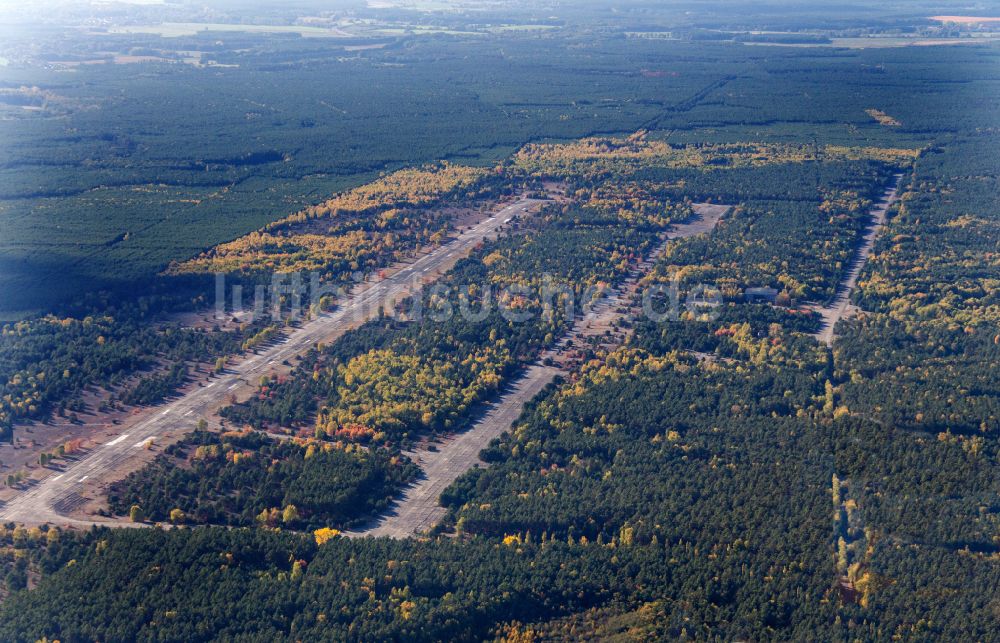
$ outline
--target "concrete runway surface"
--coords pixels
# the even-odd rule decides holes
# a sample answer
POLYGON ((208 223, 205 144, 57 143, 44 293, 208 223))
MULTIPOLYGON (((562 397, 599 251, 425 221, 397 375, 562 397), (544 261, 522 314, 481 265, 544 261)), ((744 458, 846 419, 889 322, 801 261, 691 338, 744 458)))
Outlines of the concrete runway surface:
MULTIPOLYGON (((406 489, 387 511, 364 527, 344 532, 347 537, 383 536, 402 538, 422 534, 434 527, 447 512, 437 503, 441 493, 456 479, 471 468, 486 465, 477 456, 492 440, 510 429, 528 403, 563 371, 558 367, 544 365, 545 357, 555 357, 555 352, 547 352, 520 377, 487 411, 469 430, 451 436, 432 450, 422 449, 407 454, 418 463, 422 470, 422 477, 406 489)), ((613 289, 588 309, 574 324, 571 330, 555 345, 556 352, 583 336, 596 324, 606 324, 619 315, 618 310, 625 304, 633 284, 652 268, 671 240, 686 238, 710 232, 731 207, 727 205, 695 204, 693 209, 698 216, 693 220, 673 226, 664 239, 632 272, 618 287, 613 289)))
POLYGON ((470 253, 476 245, 496 234, 506 221, 525 215, 544 202, 536 199, 521 198, 497 211, 485 220, 458 234, 455 239, 418 258, 382 280, 361 284, 335 310, 317 317, 292 330, 283 340, 246 357, 209 383, 144 414, 134 422, 120 425, 118 435, 92 449, 66 466, 29 486, 0 507, 0 521, 33 524, 49 523, 79 526, 98 524, 128 525, 130 523, 73 518, 68 515, 87 501, 81 494, 85 485, 92 489, 95 481, 112 482, 105 479, 127 461, 140 455, 147 443, 158 436, 183 434, 193 429, 199 417, 205 417, 239 387, 254 382, 284 360, 305 352, 318 342, 329 343, 350 329, 378 315, 382 303, 404 297, 420 279, 428 279, 470 253))
POLYGON ((898 173, 884 195, 883 199, 872 207, 871 214, 872 219, 863 236, 859 247, 844 279, 838 287, 835 297, 827 306, 816 309, 822 318, 820 331, 816 334, 816 338, 829 346, 833 344, 835 324, 841 319, 855 313, 854 307, 850 303, 850 297, 861 272, 871 253, 876 239, 885 226, 887 211, 898 198, 897 189, 902 175, 898 173))

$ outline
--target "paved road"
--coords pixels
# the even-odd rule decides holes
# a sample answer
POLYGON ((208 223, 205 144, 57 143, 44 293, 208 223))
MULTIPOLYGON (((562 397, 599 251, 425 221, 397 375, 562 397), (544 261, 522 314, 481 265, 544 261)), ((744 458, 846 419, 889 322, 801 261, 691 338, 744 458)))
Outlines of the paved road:
POLYGON ((871 253, 876 239, 885 226, 887 211, 896 200, 898 187, 902 174, 897 174, 880 202, 874 205, 870 213, 871 221, 863 237, 862 242, 852 262, 845 278, 838 287, 835 297, 827 306, 817 309, 822 318, 821 328, 815 337, 829 346, 833 344, 835 327, 838 321, 852 312, 850 297, 860 274, 871 253))
POLYGON ((175 400, 155 409, 130 425, 120 425, 118 435, 26 489, 0 507, 0 522, 11 521, 30 524, 49 523, 77 525, 109 524, 103 521, 76 520, 66 516, 85 502, 80 491, 97 480, 102 481, 125 462, 139 455, 148 442, 164 435, 175 435, 191 431, 199 418, 207 415, 238 388, 266 374, 283 360, 305 352, 318 342, 330 342, 352 328, 377 315, 383 303, 396 300, 408 293, 417 281, 430 279, 470 252, 476 245, 494 234, 510 219, 525 215, 543 201, 523 198, 497 211, 485 220, 458 235, 455 239, 423 256, 382 280, 359 285, 337 309, 312 319, 293 331, 284 339, 249 356, 203 387, 195 389, 175 400))
MULTIPOLYGON (((447 511, 438 502, 442 492, 462 474, 476 466, 485 466, 478 455, 492 440, 511 428, 522 412, 525 405, 548 385, 563 369, 543 365, 546 357, 557 357, 554 351, 543 354, 539 362, 530 366, 505 394, 467 431, 452 436, 442 444, 435 445, 436 451, 423 450, 407 453, 422 468, 422 477, 406 489, 388 510, 367 526, 343 533, 349 537, 382 536, 401 538, 426 533, 440 521, 447 511)), ((556 344, 555 351, 564 349, 569 343, 585 335, 595 324, 608 324, 609 320, 620 315, 619 308, 629 303, 633 286, 653 265, 666 248, 670 240, 691 237, 711 231, 732 206, 699 204, 695 209, 697 218, 685 223, 675 225, 650 255, 634 268, 623 283, 610 291, 578 318, 571 330, 556 344)))

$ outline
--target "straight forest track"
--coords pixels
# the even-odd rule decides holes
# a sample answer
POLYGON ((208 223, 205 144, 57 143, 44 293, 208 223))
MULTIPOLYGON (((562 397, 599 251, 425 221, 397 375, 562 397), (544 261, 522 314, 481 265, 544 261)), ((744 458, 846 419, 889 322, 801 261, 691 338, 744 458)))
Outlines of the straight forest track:
POLYGON ((654 131, 658 129, 662 129, 661 124, 664 119, 672 115, 689 112, 699 105, 700 103, 715 91, 721 89, 731 82, 737 79, 737 75, 727 75, 710 83, 690 96, 671 105, 664 108, 663 113, 658 114, 645 123, 640 129, 648 131, 654 131))

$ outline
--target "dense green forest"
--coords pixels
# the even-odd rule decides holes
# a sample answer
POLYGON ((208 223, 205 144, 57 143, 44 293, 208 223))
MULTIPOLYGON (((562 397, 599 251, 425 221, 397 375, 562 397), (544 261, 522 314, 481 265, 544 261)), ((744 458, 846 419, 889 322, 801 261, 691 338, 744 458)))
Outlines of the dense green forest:
POLYGON ((416 467, 404 457, 342 445, 280 441, 257 432, 214 433, 198 430, 170 447, 149 466, 115 484, 109 492, 109 501, 112 511, 128 516, 136 506, 140 515, 148 520, 239 525, 281 526, 291 529, 315 529, 346 526, 386 508, 390 499, 416 474, 416 467))
MULTIPOLYGON (((287 381, 265 383, 257 397, 222 411, 227 419, 261 428, 267 425, 298 427, 311 423, 317 436, 405 444, 422 433, 458 429, 482 401, 492 397, 521 368, 567 331, 567 308, 556 296, 570 298, 575 311, 592 286, 616 283, 649 248, 671 219, 667 213, 658 224, 641 220, 627 222, 604 206, 583 207, 551 204, 534 220, 520 224, 516 231, 477 249, 470 258, 461 260, 440 283, 350 333, 330 346, 307 353, 287 381), (544 290, 551 282, 552 296, 544 290)), ((676 218, 689 216, 682 207, 676 218)))
MULTIPOLYGON (((161 291, 136 303, 120 292, 103 293, 5 326, 0 341, 0 425, 72 410, 90 384, 114 387, 121 403, 152 404, 177 388, 196 365, 239 351, 275 327, 192 330, 162 321, 167 314, 200 306, 197 274, 221 267, 249 278, 272 265, 327 271, 331 280, 397 259, 383 232, 407 250, 451 229, 438 208, 526 189, 558 197, 461 260, 437 284, 296 360, 289 376, 265 377, 249 400, 223 409, 227 432, 195 431, 109 490, 112 512, 172 528, 70 530, 4 525, 0 530, 0 641, 413 640, 911 640, 990 641, 1000 629, 1000 387, 993 371, 1000 354, 1000 168, 996 115, 1000 109, 1000 50, 990 46, 855 49, 760 44, 826 45, 826 38, 803 32, 746 38, 704 29, 688 39, 651 39, 612 34, 383 37, 384 47, 353 52, 292 38, 269 51, 221 49, 213 77, 155 62, 130 75, 96 68, 44 86, 59 95, 100 104, 102 112, 65 108, 80 134, 69 137, 45 115, 0 122, 12 142, 0 207, 6 285, 37 269, 41 238, 60 246, 48 269, 82 265, 76 280, 3 302, 10 310, 62 301, 82 283, 101 289, 147 279, 161 291), (421 538, 346 538, 328 530, 357 525, 383 511, 420 472, 414 444, 468 427, 514 378, 563 336, 574 318, 539 294, 550 276, 579 307, 594 286, 620 283, 670 228, 705 201, 735 206, 709 235, 671 241, 641 285, 711 283, 723 294, 714 319, 624 320, 628 333, 618 345, 593 341, 480 456, 489 465, 467 471, 441 494, 444 522, 421 538), (817 341, 818 307, 830 301, 847 273, 875 202, 899 173, 899 197, 851 296, 858 314, 839 322, 833 347, 817 341), (747 302, 746 290, 765 285, 781 294, 775 304, 747 302), (483 315, 444 314, 491 300, 497 305, 483 315), (108 117, 124 113, 122 134, 102 136, 108 117), (196 103, 214 116, 196 124, 184 115, 196 103), (149 99, 185 81, 169 106, 149 99), (68 206, 81 215, 56 229, 68 206), (150 277, 173 262, 173 276, 150 277)), ((747 18, 736 10, 715 26, 733 30, 747 18)))
POLYGON ((86 302, 66 317, 48 316, 4 324, 0 330, 0 440, 10 441, 13 423, 23 419, 42 420, 54 413, 62 416, 83 409, 82 393, 87 386, 101 385, 113 392, 112 399, 128 404, 153 404, 174 393, 187 379, 187 362, 210 362, 221 356, 239 353, 246 339, 260 329, 261 325, 249 325, 229 331, 189 328, 169 320, 170 313, 191 308, 191 300, 175 294, 155 294, 137 301, 109 305, 105 302, 86 302), (151 370, 134 382, 136 375, 151 370))
POLYGON ((502 180, 501 175, 469 167, 445 164, 403 170, 342 194, 181 265, 172 264, 172 274, 158 278, 143 297, 131 298, 105 293, 89 293, 63 308, 65 316, 46 315, 3 324, 0 340, 0 440, 11 440, 14 421, 46 419, 54 411, 61 415, 82 409, 81 392, 88 386, 100 386, 111 391, 110 404, 151 405, 175 394, 188 380, 188 361, 209 363, 255 347, 277 337, 278 329, 264 320, 251 321, 231 330, 186 328, 170 316, 205 309, 209 301, 208 282, 212 272, 228 272, 232 279, 252 286, 261 281, 269 284, 272 271, 312 271, 328 285, 349 283, 358 272, 379 269, 411 256, 418 247, 441 243, 455 218, 444 209, 459 203, 470 209, 516 187, 516 179, 502 180))
POLYGON ((418 248, 441 241, 452 229, 456 205, 468 212, 490 205, 498 195, 514 193, 517 186, 494 170, 442 163, 397 171, 268 225, 250 235, 216 247, 187 262, 171 265, 170 273, 225 273, 242 277, 253 276, 267 280, 273 272, 315 272, 323 281, 345 283, 358 271, 369 272, 408 257, 418 248))
MULTIPOLYGON (((567 182, 576 204, 550 205, 538 220, 525 224, 516 234, 488 244, 460 263, 430 295, 419 298, 420 321, 400 324, 398 317, 374 321, 323 351, 309 353, 288 382, 267 383, 258 397, 224 412, 229 419, 262 428, 267 423, 296 426, 314 420, 318 435, 338 436, 352 434, 383 439, 410 439, 415 431, 454 429, 478 401, 495 392, 519 364, 530 362, 566 330, 565 307, 542 300, 546 279, 563 289, 577 307, 585 305, 586 288, 614 282, 651 247, 653 235, 671 222, 690 217, 691 188, 670 173, 677 164, 683 173, 700 166, 704 151, 691 145, 675 149, 639 134, 628 139, 602 139, 524 150, 508 172, 515 177, 527 173, 525 180, 555 179, 567 182), (468 285, 498 293, 498 306, 533 317, 525 323, 496 310, 482 319, 453 314, 472 293, 461 292, 468 285), (512 285, 526 291, 510 296, 512 285), (451 312, 446 320, 435 313, 451 312)), ((709 152, 732 156, 734 168, 702 168, 701 173, 728 175, 714 198, 741 204, 721 233, 711 237, 729 257, 745 256, 740 247, 762 248, 749 275, 742 262, 726 275, 685 264, 683 274, 722 285, 734 297, 742 298, 744 289, 758 284, 761 273, 799 299, 810 294, 806 284, 823 283, 822 294, 831 295, 859 233, 869 202, 823 199, 836 185, 842 194, 879 192, 891 167, 861 160, 822 164, 809 149, 737 147, 709 152), (799 222, 772 201, 750 201, 734 187, 740 179, 729 174, 747 172, 756 194, 764 192, 769 178, 776 194, 793 179, 810 187, 812 196, 785 206, 801 213, 800 231, 788 229, 799 222), (780 256, 788 256, 787 245, 806 237, 817 237, 809 246, 796 248, 798 262, 783 261, 784 272, 773 273, 780 256), (741 168, 744 157, 766 171, 741 168)), ((662 275, 675 274, 678 260, 706 254, 704 239, 671 245, 662 275)), ((897 157, 899 153, 868 150, 850 155, 897 157)), ((402 305, 412 314, 415 302, 402 305)))
POLYGON ((132 290, 173 261, 182 260, 316 203, 333 193, 375 179, 379 172, 445 159, 482 165, 504 157, 536 136, 573 138, 595 132, 633 130, 657 114, 663 105, 682 100, 716 79, 708 64, 690 68, 682 79, 647 78, 637 74, 655 50, 631 52, 610 41, 593 47, 589 64, 553 63, 548 48, 530 39, 485 43, 432 40, 361 52, 345 59, 341 49, 306 57, 308 64, 277 65, 248 56, 232 68, 217 68, 211 73, 184 65, 84 67, 72 78, 52 72, 0 68, 5 83, 45 86, 71 113, 0 120, 0 133, 15 158, 0 169, 0 253, 2 308, 7 312, 47 307, 70 300, 82 289, 132 290), (610 72, 595 80, 589 69, 608 66, 610 72), (72 120, 73 135, 63 131, 66 117, 72 120))
MULTIPOLYGON (((989 301, 970 296, 944 310, 872 304, 862 321, 848 325, 831 355, 804 334, 814 329, 806 316, 762 305, 730 305, 713 324, 638 324, 630 345, 592 360, 533 404, 511 433, 482 453, 491 466, 460 478, 441 498, 451 512, 443 528, 457 534, 428 541, 332 540, 317 546, 311 537, 261 529, 96 532, 79 538, 76 563, 42 579, 37 589, 9 597, 3 609, 8 639, 22 634, 181 638, 255 635, 298 638, 476 639, 493 634, 579 634, 616 626, 638 635, 672 638, 880 639, 895 636, 981 640, 993 630, 992 587, 996 587, 994 485, 995 440, 989 426, 972 431, 929 431, 866 411, 863 379, 907 374, 906 360, 929 370, 939 359, 975 378, 981 342, 962 325, 990 324, 989 301), (879 343, 872 335, 906 324, 963 330, 949 335, 952 348, 921 342, 931 353, 914 355, 902 338, 879 343), (100 612, 67 609, 56 595, 100 595, 100 612), (676 350, 689 340, 733 361, 701 361, 676 350), (924 521, 930 511, 949 520, 924 521), (124 582, 127 591, 103 590, 124 582)), ((920 290, 891 266, 926 260, 959 242, 989 254, 997 241, 985 233, 970 238, 963 223, 940 226, 937 241, 916 250, 887 234, 863 280, 859 299, 878 298, 879 283, 896 284, 886 303, 920 290)), ((407 341, 449 326, 384 319, 305 359, 306 369, 407 341)), ((132 478, 130 492, 156 498, 144 479, 171 481, 181 499, 197 493, 180 470, 158 463, 159 475, 132 478)), ((923 217, 913 183, 937 157, 918 160, 892 225, 923 217)), ((528 247, 545 232, 501 238, 455 270, 491 270, 482 259, 501 249, 528 247)), ((224 473, 197 479, 202 503, 241 478, 224 473)), ((680 241, 658 268, 679 267, 691 240, 680 241)), ((562 212, 539 224, 559 232, 562 212)), ((760 244, 789 244, 787 237, 761 236, 760 244)), ((259 504, 276 508, 289 497, 279 484, 282 496, 259 504)), ((921 388, 922 394, 955 405, 932 388, 921 388)), ((941 151, 966 157, 974 150, 956 146, 941 151)), ((191 504, 191 516, 219 505, 191 504)), ((12 584, 25 571, 12 567, 12 584)))
POLYGON ((342 43, 279 41, 263 52, 234 34, 220 40, 209 34, 170 46, 217 53, 225 67, 203 69, 177 64, 82 65, 72 74, 47 69, 2 67, 0 77, 5 86, 40 87, 47 110, 18 112, 0 125, 11 159, 0 168, 1 305, 6 313, 53 306, 74 298, 81 288, 133 289, 158 270, 304 208, 337 191, 362 184, 382 171, 444 159, 474 164, 493 163, 532 140, 660 128, 679 140, 698 141, 743 130, 734 140, 812 140, 817 131, 830 143, 910 146, 931 132, 966 127, 991 115, 978 81, 988 82, 993 53, 934 48, 927 51, 770 48, 672 41, 581 36, 550 38, 529 35, 479 39, 432 37, 406 39, 345 56, 342 43), (883 128, 864 111, 875 107, 894 116, 903 126, 883 128), (977 84, 951 83, 947 93, 932 88, 957 71, 977 84))

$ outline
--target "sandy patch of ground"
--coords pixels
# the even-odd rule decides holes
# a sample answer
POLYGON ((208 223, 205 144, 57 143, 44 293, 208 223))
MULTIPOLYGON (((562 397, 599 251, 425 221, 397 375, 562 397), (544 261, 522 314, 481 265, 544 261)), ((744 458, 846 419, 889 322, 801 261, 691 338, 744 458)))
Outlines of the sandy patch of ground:
MULTIPOLYGON (((12 443, 0 443, 0 479, 19 471, 27 473, 28 478, 16 488, 0 487, 0 502, 15 495, 19 489, 51 475, 58 475, 68 465, 95 448, 117 437, 121 432, 121 426, 153 414, 156 407, 140 407, 118 404, 114 406, 108 404, 112 395, 120 393, 152 371, 148 369, 137 373, 113 390, 92 386, 82 392, 83 408, 75 411, 68 411, 62 416, 55 414, 43 421, 23 422, 16 424, 12 443), (74 455, 55 459, 45 466, 39 465, 39 456, 43 453, 54 454, 59 447, 70 443, 77 447, 74 455)), ((210 379, 211 367, 206 364, 188 363, 190 381, 176 395, 182 395, 201 386, 210 379)), ((157 443, 147 450, 158 452, 157 443)))
POLYGON ((950 23, 966 25, 996 23, 1000 23, 1000 17, 988 17, 966 16, 932 16, 929 20, 945 23, 950 23))

